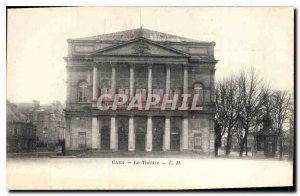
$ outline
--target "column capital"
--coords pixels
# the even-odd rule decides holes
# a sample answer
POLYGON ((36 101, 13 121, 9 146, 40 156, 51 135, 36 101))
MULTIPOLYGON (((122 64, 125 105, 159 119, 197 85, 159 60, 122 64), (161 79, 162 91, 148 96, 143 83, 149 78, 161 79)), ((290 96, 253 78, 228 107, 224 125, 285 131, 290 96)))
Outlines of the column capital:
POLYGON ((189 68, 190 67, 189 64, 183 64, 183 66, 182 64, 183 68, 189 68))
POLYGON ((99 67, 107 65, 109 63, 101 62, 94 62, 94 66, 99 67))
POLYGON ((134 69, 136 66, 136 64, 129 63, 128 66, 129 64, 129 68, 134 69))
POLYGON ((166 68, 170 68, 171 64, 164 64, 166 68))
POLYGON ((114 63, 110 62, 109 64, 110 64, 112 68, 115 68, 117 64, 118 63, 114 63))

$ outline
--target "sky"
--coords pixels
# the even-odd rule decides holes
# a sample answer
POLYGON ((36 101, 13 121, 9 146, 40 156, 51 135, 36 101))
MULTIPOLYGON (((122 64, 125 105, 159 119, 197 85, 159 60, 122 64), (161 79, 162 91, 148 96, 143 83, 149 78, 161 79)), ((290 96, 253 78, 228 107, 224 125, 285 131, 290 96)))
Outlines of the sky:
POLYGON ((74 7, 72 8, 48 8, 12 9, 8 10, 7 43, 7 98, 13 102, 30 102, 34 99, 44 104, 58 100, 64 103, 66 98, 66 63, 63 58, 67 55, 67 39, 91 36, 133 29, 142 26, 148 29, 203 41, 216 41, 215 52, 215 58, 219 61, 216 66, 216 80, 219 81, 228 76, 249 68, 254 67, 261 77, 275 89, 284 90, 292 90, 294 86, 294 27, 293 8, 265 7, 248 8, 244 7, 224 7, 220 8, 214 7, 123 7, 74 7))

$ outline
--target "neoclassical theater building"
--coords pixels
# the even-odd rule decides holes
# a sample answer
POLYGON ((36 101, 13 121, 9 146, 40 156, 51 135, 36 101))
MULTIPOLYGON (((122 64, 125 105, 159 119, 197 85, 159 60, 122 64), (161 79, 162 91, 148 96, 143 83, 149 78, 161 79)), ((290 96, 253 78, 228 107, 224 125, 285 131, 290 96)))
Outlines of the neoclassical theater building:
MULTIPOLYGON (((66 137, 66 147, 71 150, 90 149, 101 151, 194 151, 206 154, 213 154, 215 137, 214 128, 215 103, 214 80, 216 60, 214 58, 214 42, 204 42, 142 28, 132 30, 68 40, 68 55, 65 59, 67 63, 66 137), (123 94, 130 99, 137 94, 141 95, 143 104, 148 94, 156 94, 160 96, 167 94, 171 97, 177 94, 189 94, 198 94, 197 104, 202 109, 198 110, 179 110, 180 102, 175 108, 166 107, 165 111, 158 107, 154 106, 147 110, 128 110, 123 107, 115 109, 99 110, 96 103, 99 97, 104 94, 109 95, 123 94)), ((110 100, 104 100, 105 104, 111 104, 110 100)))

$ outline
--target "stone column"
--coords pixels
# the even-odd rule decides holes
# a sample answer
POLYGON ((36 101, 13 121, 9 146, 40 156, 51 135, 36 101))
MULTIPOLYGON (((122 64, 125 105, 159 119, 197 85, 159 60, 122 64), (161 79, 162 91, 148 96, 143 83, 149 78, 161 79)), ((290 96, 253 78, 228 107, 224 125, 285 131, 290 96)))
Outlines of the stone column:
POLYGON ((116 69, 115 64, 111 64, 112 70, 111 85, 111 89, 112 97, 114 97, 116 92, 116 69))
POLYGON ((134 66, 132 65, 130 65, 130 98, 134 97, 134 66))
POLYGON ((92 106, 95 107, 97 102, 98 94, 98 70, 96 65, 94 65, 93 70, 93 84, 92 99, 92 106))
POLYGON ((149 65, 148 68, 148 95, 152 93, 152 65, 149 65))
POLYGON ((170 65, 166 65, 166 94, 169 94, 170 90, 170 65))
POLYGON ((92 117, 92 149, 98 149, 98 145, 99 131, 99 121, 97 117, 92 117))
POLYGON ((184 64, 183 71, 184 69, 183 76, 183 93, 186 94, 188 93, 188 67, 185 65, 184 64))
POLYGON ((148 116, 147 121, 147 127, 146 142, 146 149, 144 150, 148 151, 152 151, 152 117, 150 116, 148 116))
POLYGON ((118 150, 118 137, 116 127, 116 118, 117 117, 113 116, 111 118, 111 127, 110 142, 110 149, 114 151, 118 150))
POLYGON ((182 143, 181 150, 187 150, 188 148, 188 117, 184 117, 182 123, 182 143))
POLYGON ((169 151, 170 149, 170 117, 166 117, 165 120, 165 126, 164 135, 163 142, 164 140, 163 145, 164 143, 163 150, 165 151, 169 151))
POLYGON ((128 151, 135 151, 135 139, 134 124, 134 117, 130 116, 129 119, 129 130, 128 145, 128 151))

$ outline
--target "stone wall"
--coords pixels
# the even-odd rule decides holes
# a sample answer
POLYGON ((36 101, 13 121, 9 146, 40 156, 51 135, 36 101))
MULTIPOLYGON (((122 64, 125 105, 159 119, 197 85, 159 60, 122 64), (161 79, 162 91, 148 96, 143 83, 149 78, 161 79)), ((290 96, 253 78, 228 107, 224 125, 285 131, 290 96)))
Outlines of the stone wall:
POLYGON ((87 98, 88 102, 91 102, 92 94, 92 87, 93 75, 92 70, 88 69, 75 69, 77 70, 67 71, 69 72, 68 79, 69 90, 67 93, 68 98, 68 102, 71 103, 78 102, 78 86, 80 82, 84 82, 83 81, 88 83, 87 94, 87 98))
POLYGON ((189 118, 189 136, 188 149, 193 150, 205 153, 209 153, 213 152, 214 144, 214 134, 213 120, 212 120, 205 118, 199 117, 195 117, 193 118, 189 118), (202 138, 197 141, 196 143, 195 138, 195 137, 202 138), (196 146, 194 144, 199 144, 196 146), (200 142, 198 141, 201 140, 200 142))
POLYGON ((91 118, 89 117, 72 117, 67 119, 67 126, 69 125, 70 127, 71 128, 67 129, 66 137, 67 135, 67 147, 70 147, 70 149, 79 149, 78 142, 79 132, 84 132, 86 135, 86 148, 91 148, 92 146, 91 127, 91 118))

